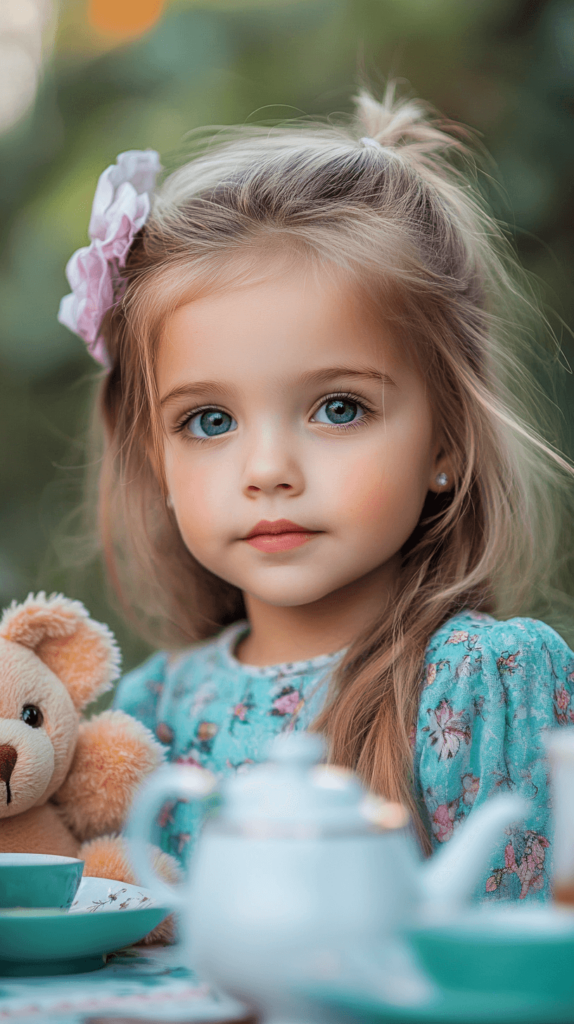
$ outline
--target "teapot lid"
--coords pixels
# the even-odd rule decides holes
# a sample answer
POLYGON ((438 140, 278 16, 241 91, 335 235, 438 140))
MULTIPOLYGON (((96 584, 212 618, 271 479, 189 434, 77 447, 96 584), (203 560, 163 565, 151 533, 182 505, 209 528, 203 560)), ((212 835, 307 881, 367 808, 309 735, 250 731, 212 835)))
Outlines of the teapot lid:
POLYGON ((401 805, 367 793, 354 773, 350 769, 318 763, 326 754, 325 742, 320 735, 301 731, 278 735, 271 743, 268 761, 228 778, 222 787, 222 806, 217 819, 217 830, 238 830, 253 836, 283 836, 310 838, 328 834, 365 834, 406 825, 409 818, 408 811, 401 805))

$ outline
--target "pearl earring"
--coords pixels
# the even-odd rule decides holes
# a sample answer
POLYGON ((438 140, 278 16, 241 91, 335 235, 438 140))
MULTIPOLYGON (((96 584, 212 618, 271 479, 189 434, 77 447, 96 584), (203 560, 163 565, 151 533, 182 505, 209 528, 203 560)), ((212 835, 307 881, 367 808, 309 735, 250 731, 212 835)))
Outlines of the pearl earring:
POLYGON ((166 506, 171 510, 175 509, 174 508, 173 500, 171 496, 171 495, 168 494, 166 498, 166 506))
POLYGON ((447 485, 448 481, 448 476, 445 472, 441 472, 435 477, 437 485, 443 487, 447 485))

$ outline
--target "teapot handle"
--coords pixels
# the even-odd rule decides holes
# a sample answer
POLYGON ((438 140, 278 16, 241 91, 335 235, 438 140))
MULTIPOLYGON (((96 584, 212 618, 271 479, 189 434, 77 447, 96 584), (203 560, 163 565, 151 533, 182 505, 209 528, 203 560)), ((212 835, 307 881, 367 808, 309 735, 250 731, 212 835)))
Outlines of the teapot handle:
POLYGON ((209 770, 194 766, 165 765, 158 769, 137 792, 133 802, 126 830, 130 860, 134 870, 142 885, 148 887, 161 905, 172 910, 178 910, 182 902, 182 885, 172 886, 159 877, 153 868, 150 835, 158 814, 166 800, 175 796, 200 802, 213 793, 217 785, 216 777, 209 770))

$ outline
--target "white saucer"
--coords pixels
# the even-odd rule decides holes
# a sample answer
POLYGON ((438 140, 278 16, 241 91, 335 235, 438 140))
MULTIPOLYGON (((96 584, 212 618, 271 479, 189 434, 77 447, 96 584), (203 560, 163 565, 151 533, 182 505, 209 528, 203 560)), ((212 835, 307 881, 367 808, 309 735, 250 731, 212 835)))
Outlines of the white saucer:
POLYGON ((92 877, 83 877, 74 900, 68 912, 73 913, 100 913, 118 912, 156 906, 149 889, 117 881, 92 877))

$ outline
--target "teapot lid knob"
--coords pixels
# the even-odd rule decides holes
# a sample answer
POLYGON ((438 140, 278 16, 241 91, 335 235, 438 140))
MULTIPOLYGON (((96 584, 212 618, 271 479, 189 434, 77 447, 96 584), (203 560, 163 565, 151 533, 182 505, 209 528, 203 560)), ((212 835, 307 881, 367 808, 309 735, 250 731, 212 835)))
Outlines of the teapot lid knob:
POLYGON ((302 731, 286 734, 280 734, 272 741, 269 752, 270 760, 276 763, 297 765, 302 767, 314 764, 320 761, 326 753, 326 745, 324 739, 318 734, 302 731))

